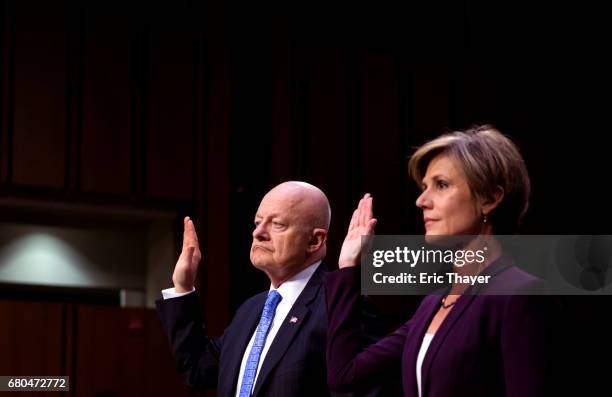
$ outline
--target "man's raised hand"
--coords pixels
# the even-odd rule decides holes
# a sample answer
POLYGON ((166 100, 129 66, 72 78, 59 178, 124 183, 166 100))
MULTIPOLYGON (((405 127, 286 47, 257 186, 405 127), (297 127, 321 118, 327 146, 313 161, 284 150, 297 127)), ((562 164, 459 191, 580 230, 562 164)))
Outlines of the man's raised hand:
POLYGON ((197 236, 193 222, 189 217, 185 217, 184 222, 184 227, 182 251, 175 266, 172 279, 174 284, 175 291, 180 293, 192 291, 194 285, 198 266, 201 259, 201 254, 197 236))

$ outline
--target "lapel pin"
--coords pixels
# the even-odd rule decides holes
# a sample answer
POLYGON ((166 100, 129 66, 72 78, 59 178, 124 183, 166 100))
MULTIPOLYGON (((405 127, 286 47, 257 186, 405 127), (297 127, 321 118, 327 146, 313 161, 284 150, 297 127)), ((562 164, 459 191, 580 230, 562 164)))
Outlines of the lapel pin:
POLYGON ((292 316, 290 320, 288 321, 291 323, 296 323, 298 322, 298 318, 296 316, 292 316))

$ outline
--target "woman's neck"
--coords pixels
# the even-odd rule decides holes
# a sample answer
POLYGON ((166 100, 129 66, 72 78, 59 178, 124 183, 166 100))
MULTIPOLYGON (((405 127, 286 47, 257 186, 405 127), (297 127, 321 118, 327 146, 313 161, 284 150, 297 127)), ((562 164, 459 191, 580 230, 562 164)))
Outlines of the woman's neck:
MULTIPOLYGON (((502 249, 500 243, 491 235, 479 235, 468 243, 466 247, 463 248, 464 251, 469 252, 480 253, 481 255, 473 255, 473 260, 467 261, 461 266, 453 265, 453 271, 460 276, 476 276, 482 272, 488 265, 492 263, 500 257, 502 253, 502 249), (483 260, 479 260, 478 257, 483 257, 483 260)), ((453 283, 450 290, 449 295, 461 294, 471 285, 468 283, 453 283)))

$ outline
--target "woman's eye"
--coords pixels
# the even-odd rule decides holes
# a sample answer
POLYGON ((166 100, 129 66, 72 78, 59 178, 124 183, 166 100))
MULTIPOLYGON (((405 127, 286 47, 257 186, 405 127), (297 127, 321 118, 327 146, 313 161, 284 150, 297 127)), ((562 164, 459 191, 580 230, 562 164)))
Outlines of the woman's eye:
POLYGON ((448 183, 444 181, 441 181, 441 180, 437 182, 438 189, 439 188, 444 188, 448 187, 448 183))

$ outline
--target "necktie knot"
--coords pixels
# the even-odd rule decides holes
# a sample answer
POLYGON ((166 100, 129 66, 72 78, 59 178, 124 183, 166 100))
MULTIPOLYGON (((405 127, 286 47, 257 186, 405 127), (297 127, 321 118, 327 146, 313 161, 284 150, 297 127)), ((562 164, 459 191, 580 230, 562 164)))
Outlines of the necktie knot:
POLYGON ((265 305, 264 310, 267 308, 272 309, 270 310, 275 310, 282 297, 278 291, 276 290, 271 290, 268 294, 265 305))

